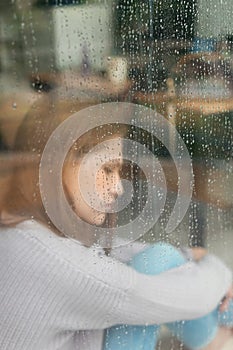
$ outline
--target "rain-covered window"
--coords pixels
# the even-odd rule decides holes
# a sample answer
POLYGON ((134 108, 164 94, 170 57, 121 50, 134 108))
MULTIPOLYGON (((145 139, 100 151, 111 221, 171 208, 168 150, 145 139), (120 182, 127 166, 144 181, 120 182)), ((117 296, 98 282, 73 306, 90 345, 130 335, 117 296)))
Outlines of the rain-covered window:
MULTIPOLYGON (((111 255, 118 238, 132 242, 154 244, 165 243, 187 252, 186 248, 204 247, 219 257, 232 269, 233 225, 232 129, 233 123, 233 0, 2 0, 0 4, 0 201, 1 219, 10 226, 14 220, 8 212, 14 208, 17 218, 25 215, 25 207, 17 197, 11 196, 17 186, 13 176, 23 164, 28 175, 36 162, 41 159, 45 146, 56 127, 76 113, 80 113, 80 124, 65 126, 68 141, 56 136, 59 141, 48 159, 44 156, 40 165, 40 181, 44 180, 43 166, 50 167, 51 176, 67 176, 65 171, 60 173, 55 166, 77 161, 85 153, 82 179, 76 178, 87 192, 82 198, 88 200, 94 211, 100 211, 110 190, 100 189, 103 197, 101 203, 95 206, 96 197, 88 192, 98 192, 99 177, 103 173, 97 169, 105 160, 108 168, 102 168, 109 184, 120 174, 122 185, 116 185, 117 196, 122 197, 116 211, 110 202, 103 210, 109 210, 108 219, 103 223, 104 237, 97 231, 95 239, 91 238, 90 245, 104 242, 105 255, 111 255), (88 168, 89 155, 93 150, 97 167, 88 168), (92 179, 97 183, 94 187, 86 178, 96 171, 92 179), (121 237, 112 237, 111 231, 113 225, 121 237), (109 143, 113 136, 118 140, 125 139, 122 143, 109 143), (100 142, 104 142, 105 152, 101 159, 101 151, 100 142), (24 129, 25 116, 30 129, 24 129), (54 156, 58 148, 62 158, 54 156), (121 152, 120 165, 116 162, 121 152), (72 152, 76 154, 74 161, 71 156, 72 152), (73 131, 80 128, 80 134, 73 131), (115 160, 112 164, 111 153, 115 160), (87 107, 86 114, 82 112, 87 107)), ((177 350, 194 346, 181 322, 171 326, 162 325, 160 332, 156 327, 156 337, 143 338, 146 345, 153 338, 154 345, 144 349, 177 350)), ((28 216, 36 220, 34 209, 41 197, 48 225, 65 234, 63 224, 56 225, 48 207, 49 199, 43 196, 44 186, 39 187, 39 179, 34 184, 38 188, 25 195, 24 187, 18 186, 18 195, 26 198, 27 203, 32 202, 28 216)), ((67 191, 63 198, 70 206, 73 214, 76 209, 73 198, 67 191)), ((59 182, 50 179, 49 188, 54 184, 53 193, 58 193, 59 182)), ((165 266, 169 255, 165 252, 161 264, 165 266)), ((130 336, 136 340, 136 327, 130 336)), ((109 350, 106 335, 104 349, 109 350)), ((123 340, 119 340, 119 349, 123 349, 123 340)), ((68 183, 63 180, 64 193, 68 183)), ((127 327, 123 333, 127 342, 127 327)), ((92 225, 99 226, 94 217, 92 225)), ((205 335, 212 330, 208 326, 205 335)))

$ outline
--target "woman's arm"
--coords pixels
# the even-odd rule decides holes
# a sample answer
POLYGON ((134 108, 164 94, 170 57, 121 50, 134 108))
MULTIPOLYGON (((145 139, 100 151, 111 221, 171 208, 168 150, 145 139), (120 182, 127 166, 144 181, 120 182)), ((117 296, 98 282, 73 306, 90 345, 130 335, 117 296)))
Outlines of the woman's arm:
MULTIPOLYGON (((150 244, 143 243, 137 242, 131 242, 130 244, 124 245, 118 247, 113 250, 112 255, 121 261, 129 261, 131 258, 139 253, 143 253, 143 251, 150 247, 150 244)), ((195 247, 189 248, 185 247, 177 248, 173 247, 178 253, 182 254, 187 261, 193 260, 197 262, 204 258, 208 253, 206 249, 202 247, 195 247)), ((220 311, 226 311, 228 307, 229 302, 233 297, 233 291, 232 285, 219 305, 220 311)), ((165 259, 164 261, 165 265, 168 258, 169 260, 170 252, 168 252, 167 258, 162 255, 166 254, 161 246, 161 253, 159 258, 165 259)), ((159 260, 157 264, 162 264, 159 260)), ((142 270, 147 267, 141 267, 142 270)), ((151 261, 151 258, 147 261, 151 261)), ((152 272, 153 270, 155 268, 152 268, 152 272)), ((156 259, 156 255, 155 257, 154 259, 156 259)), ((150 271, 150 267, 149 269, 148 271, 150 271)), ((165 272, 165 267, 164 270, 165 272)))
MULTIPOLYGON (((231 285, 224 297, 221 301, 219 308, 220 312, 222 312, 227 311, 229 304, 230 300, 233 299, 233 286, 231 285)), ((205 248, 199 247, 195 247, 191 249, 193 258, 195 261, 199 261, 205 256, 209 253, 208 252, 205 248)))
POLYGON ((210 255, 205 257, 198 263, 190 261, 178 268, 173 269, 155 276, 142 275, 126 265, 104 255, 100 251, 86 248, 69 240, 58 237, 40 225, 28 227, 22 226, 22 231, 14 233, 9 230, 9 234, 3 234, 6 245, 2 252, 6 251, 8 246, 18 253, 11 256, 11 266, 14 270, 8 277, 15 275, 21 276, 20 284, 25 284, 19 296, 18 289, 15 290, 16 296, 25 306, 24 310, 30 311, 32 304, 26 304, 32 299, 34 305, 40 305, 40 313, 44 309, 47 315, 66 327, 78 329, 102 329, 119 323, 130 324, 155 324, 168 322, 176 320, 196 318, 209 312, 216 307, 231 285, 232 276, 230 270, 217 258, 210 255), (26 288, 26 280, 30 282, 30 289, 26 288), (43 296, 39 292, 43 286, 43 296))
POLYGON ((129 310, 129 315, 133 314, 133 318, 131 322, 136 322, 137 316, 140 317, 140 311, 147 309, 148 313, 147 317, 148 323, 153 323, 154 312, 157 319, 155 323, 164 323, 177 320, 197 318, 210 312, 216 307, 227 292, 231 285, 232 277, 231 271, 217 258, 209 254, 197 263, 191 261, 179 267, 162 273, 156 276, 149 276, 141 275, 140 277, 136 276, 135 281, 135 286, 131 292, 133 296, 132 299, 137 298, 137 302, 140 308, 136 310, 129 310))

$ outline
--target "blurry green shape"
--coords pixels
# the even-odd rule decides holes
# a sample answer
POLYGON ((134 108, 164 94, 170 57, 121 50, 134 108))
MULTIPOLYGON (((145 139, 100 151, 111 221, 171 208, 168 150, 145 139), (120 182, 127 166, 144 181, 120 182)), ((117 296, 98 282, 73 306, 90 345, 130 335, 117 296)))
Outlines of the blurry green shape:
POLYGON ((232 159, 233 155, 233 146, 232 148, 233 140, 233 111, 226 113, 219 113, 207 115, 200 115, 194 114, 186 116, 186 123, 184 123, 184 118, 178 122, 177 129, 186 145, 192 158, 213 159, 232 159))
POLYGON ((160 1, 148 0, 147 2, 143 2, 140 0, 119 0, 115 3, 116 23, 116 33, 118 33, 118 43, 117 48, 121 47, 123 51, 130 53, 137 51, 141 41, 142 42, 150 40, 154 41, 155 39, 162 40, 170 40, 174 39, 189 40, 193 39, 195 32, 195 23, 197 16, 197 0, 166 0, 160 1))

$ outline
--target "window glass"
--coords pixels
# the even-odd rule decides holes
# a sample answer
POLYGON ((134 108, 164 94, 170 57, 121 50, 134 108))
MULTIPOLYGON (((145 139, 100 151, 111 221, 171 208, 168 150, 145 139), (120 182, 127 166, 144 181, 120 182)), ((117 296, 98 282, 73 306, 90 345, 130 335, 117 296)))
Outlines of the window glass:
MULTIPOLYGON (((5 215, 5 204, 12 190, 12 174, 24 163, 27 167, 41 156, 53 124, 53 128, 74 114, 88 107, 87 118, 79 125, 82 131, 81 149, 85 154, 96 147, 99 141, 107 142, 111 135, 128 140, 122 147, 122 164, 108 166, 97 173, 101 177, 104 173, 109 185, 118 175, 118 168, 125 196, 119 204, 116 217, 108 219, 111 225, 121 226, 127 224, 127 232, 121 235, 128 240, 155 243, 160 241, 173 244, 176 248, 201 246, 220 257, 229 267, 233 268, 232 248, 233 180, 232 174, 233 166, 232 130, 233 122, 233 24, 232 20, 233 4, 232 0, 73 0, 1 0, 0 7, 0 203, 1 212, 5 215), (99 126, 87 120, 99 122, 98 111, 91 107, 112 103, 113 120, 102 119, 109 125, 117 120, 116 106, 129 102, 129 114, 120 108, 117 131, 113 127, 90 132, 89 127, 99 126), (145 217, 139 233, 135 234, 134 221, 144 213, 145 217), (32 122, 29 131, 25 131, 22 124, 25 117, 32 122), (131 111, 132 104, 136 105, 136 113, 131 111), (153 217, 152 223, 148 225, 149 217, 153 217), (122 126, 124 137, 120 131, 122 126), (82 140, 86 140, 85 148, 82 140)), ((159 350, 183 349, 182 340, 178 340, 167 328, 163 327, 156 346, 159 350)), ((58 144, 62 151, 68 146, 64 163, 70 161, 73 147, 62 141, 58 144)), ((84 175, 92 171, 87 165, 83 174, 85 189, 89 184, 84 175)), ((109 190, 101 189, 102 201, 106 200, 109 190)), ((105 236, 106 251, 111 251, 111 242, 105 236)), ((34 203, 37 193, 32 191, 30 200, 34 203)), ((108 142, 105 146, 117 158, 108 142)), ((121 189, 117 188, 116 192, 121 195, 121 189)), ((13 207, 17 203, 12 198, 13 207)), ((90 196, 89 201, 96 200, 90 196)))

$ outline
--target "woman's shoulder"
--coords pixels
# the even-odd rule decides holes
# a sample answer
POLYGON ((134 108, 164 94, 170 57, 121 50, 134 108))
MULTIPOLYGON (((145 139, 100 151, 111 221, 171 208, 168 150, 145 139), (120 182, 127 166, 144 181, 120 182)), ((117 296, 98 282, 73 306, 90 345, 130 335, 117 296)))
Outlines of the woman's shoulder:
POLYGON ((73 264, 76 268, 82 266, 81 262, 91 253, 94 254, 94 251, 88 253, 88 249, 75 241, 67 238, 58 236, 54 232, 44 225, 34 220, 26 220, 14 226, 2 227, 0 229, 0 252, 5 250, 12 260, 16 250, 20 256, 21 252, 25 257, 34 254, 34 258, 38 260, 47 260, 48 262, 55 259, 58 265, 66 263, 72 266, 73 264))
POLYGON ((121 277, 120 272, 121 268, 119 264, 116 260, 106 256, 101 248, 95 246, 88 248, 82 245, 77 241, 69 238, 61 237, 57 235, 47 227, 34 220, 27 220, 16 225, 15 227, 1 228, 0 237, 0 257, 3 251, 7 259, 19 259, 21 265, 24 261, 33 259, 36 263, 39 269, 46 262, 48 266, 54 266, 54 270, 60 269, 62 271, 73 271, 73 276, 88 276, 97 281, 106 281, 108 272, 110 275, 112 270, 116 270, 121 277), (104 270, 106 274, 102 274, 104 270))
POLYGON ((1 228, 0 237, 0 279, 5 286, 12 284, 17 280, 17 289, 21 288, 23 294, 28 293, 28 285, 30 285, 30 293, 37 295, 37 290, 46 287, 46 296, 51 289, 51 296, 55 293, 62 298, 66 295, 64 300, 73 299, 75 304, 79 298, 85 302, 93 301, 94 303, 99 302, 103 295, 108 295, 109 299, 109 309, 113 300, 120 300, 120 296, 124 295, 134 284, 135 272, 130 268, 112 258, 105 255, 98 249, 92 248, 87 248, 67 238, 60 237, 39 223, 32 221, 26 221, 13 228, 1 228), (85 288, 80 288, 80 286, 85 286, 85 288), (89 291, 87 296, 86 290, 89 291))
POLYGON ((42 224, 34 220, 25 220, 15 225, 3 226, 0 227, 0 241, 2 245, 6 241, 12 245, 22 244, 26 241, 30 245, 43 245, 48 247, 57 241, 57 236, 48 228, 42 224))

